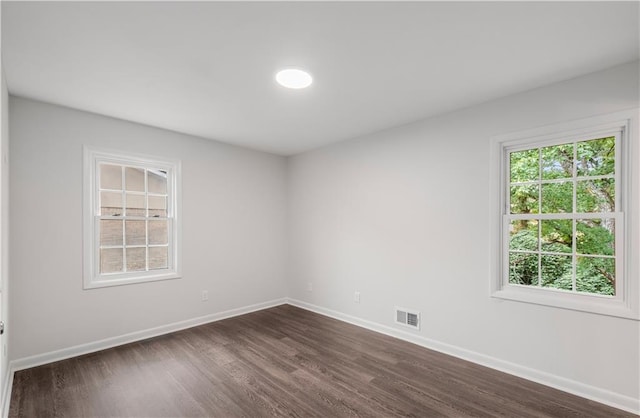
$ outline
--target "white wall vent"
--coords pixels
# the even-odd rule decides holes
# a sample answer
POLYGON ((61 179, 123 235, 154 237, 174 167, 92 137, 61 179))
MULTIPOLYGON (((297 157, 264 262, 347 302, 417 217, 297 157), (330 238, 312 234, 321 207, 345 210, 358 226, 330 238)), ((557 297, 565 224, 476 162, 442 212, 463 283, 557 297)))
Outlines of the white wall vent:
POLYGON ((395 307, 395 322, 402 325, 410 327, 416 329, 420 329, 420 314, 418 311, 414 311, 403 308, 395 307))

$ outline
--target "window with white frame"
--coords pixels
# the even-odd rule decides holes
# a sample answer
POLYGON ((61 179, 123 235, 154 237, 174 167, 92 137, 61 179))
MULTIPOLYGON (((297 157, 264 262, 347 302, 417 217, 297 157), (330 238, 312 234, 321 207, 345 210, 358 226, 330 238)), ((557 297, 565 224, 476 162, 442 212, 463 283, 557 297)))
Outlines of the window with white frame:
POLYGON ((494 140, 494 152, 500 161, 494 161, 499 169, 497 199, 500 203, 500 218, 497 222, 499 233, 495 249, 497 266, 492 288, 494 296, 522 301, 627 317, 637 316, 637 307, 631 307, 630 288, 637 289, 637 278, 633 280, 629 271, 633 266, 625 257, 630 241, 626 238, 625 217, 628 207, 631 175, 628 165, 629 145, 629 120, 619 120, 602 124, 588 121, 546 129, 546 133, 531 132, 511 135, 494 140))
POLYGON ((84 282, 85 288, 100 287, 174 278, 179 277, 178 226, 178 190, 179 162, 165 159, 136 156, 94 150, 85 148, 85 263, 84 282))

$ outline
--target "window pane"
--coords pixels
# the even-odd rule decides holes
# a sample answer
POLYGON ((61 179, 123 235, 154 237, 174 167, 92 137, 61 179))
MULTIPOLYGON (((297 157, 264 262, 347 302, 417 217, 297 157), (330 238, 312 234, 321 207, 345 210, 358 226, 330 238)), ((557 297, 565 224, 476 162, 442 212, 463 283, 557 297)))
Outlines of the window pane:
POLYGON ((541 226, 542 234, 541 247, 542 251, 548 252, 571 253, 573 250, 572 246, 573 242, 573 225, 572 220, 541 220, 541 226))
POLYGON ((538 149, 533 149, 516 152, 510 152, 510 183, 518 182, 534 181, 539 178, 539 154, 538 149))
POLYGON ((567 290, 572 290, 572 256, 550 255, 541 255, 541 275, 542 281, 541 285, 544 287, 548 287, 567 290))
POLYGON ((563 182, 559 183, 542 184, 542 213, 571 213, 573 205, 573 182, 563 182))
POLYGON ((576 230, 576 237, 577 251, 579 254, 600 255, 614 255, 614 248, 615 219, 583 219, 577 221, 576 230))
POLYGON ((100 249, 100 273, 109 273, 122 272, 123 268, 123 248, 111 248, 109 249, 100 249))
POLYGON ((144 247, 140 248, 136 247, 137 248, 126 248, 126 255, 127 259, 126 263, 127 267, 127 271, 142 271, 146 270, 146 248, 144 247))
POLYGON ((102 191, 104 192, 100 192, 100 201, 101 207, 100 211, 101 215, 119 216, 123 216, 122 196, 122 192, 106 192, 102 191))
POLYGON ((576 200, 577 206, 577 212, 583 213, 596 212, 611 212, 615 211, 615 179, 597 179, 577 182, 576 200))
POLYGON ((127 193, 126 196, 126 204, 127 210, 126 212, 127 216, 146 216, 145 209, 145 196, 141 194, 137 194, 127 193))
POLYGON ((576 273, 576 283, 577 291, 611 296, 615 295, 615 260, 611 258, 578 257, 576 273))
POLYGON ((158 196, 148 196, 149 213, 149 217, 167 217, 167 198, 158 196))
POLYGON ((107 189, 122 190, 122 168, 121 166, 105 164, 100 164, 100 188, 107 189))
POLYGON ((144 192, 145 190, 144 183, 145 185, 144 174, 144 169, 135 168, 131 167, 126 167, 125 172, 125 186, 127 191, 139 191, 144 192))
POLYGON ((538 220, 512 220, 510 226, 510 243, 509 248, 512 250, 519 250, 534 251, 538 250, 538 220))
POLYGON ((164 269, 168 268, 168 247, 149 247, 149 270, 156 269, 164 269))
POLYGON ((614 174, 615 170, 615 137, 609 137, 600 139, 585 141, 577 143, 577 176, 583 176, 608 175, 614 174))
POLYGON ((123 220, 100 220, 100 246, 116 246, 123 245, 123 220))
POLYGON ((167 175, 166 171, 162 170, 147 170, 148 182, 148 191, 152 193, 167 194, 167 175))
POLYGON ((528 285, 538 285, 538 254, 513 253, 509 253, 509 282, 513 284, 528 285))
POLYGON ((125 225, 126 245, 146 245, 146 236, 145 221, 141 220, 134 220, 136 221, 127 220, 125 225))
POLYGON ((148 222, 149 232, 148 231, 149 239, 149 245, 162 245, 168 243, 168 231, 167 227, 168 221, 164 220, 151 220, 148 222))
POLYGON ((510 209, 512 214, 534 213, 538 213, 538 185, 525 185, 523 186, 510 186, 510 209))
POLYGON ((542 167, 542 179, 573 178, 573 167, 574 151, 573 144, 564 144, 550 147, 545 147, 541 149, 542 167))

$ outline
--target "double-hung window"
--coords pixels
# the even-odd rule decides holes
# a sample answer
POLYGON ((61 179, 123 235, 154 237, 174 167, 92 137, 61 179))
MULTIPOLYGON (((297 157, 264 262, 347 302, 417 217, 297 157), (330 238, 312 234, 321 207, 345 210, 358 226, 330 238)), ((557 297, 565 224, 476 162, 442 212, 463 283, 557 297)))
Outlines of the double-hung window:
POLYGON ((494 140, 494 161, 499 171, 496 198, 500 205, 500 217, 497 221, 498 237, 494 246, 496 265, 492 288, 494 296, 522 301, 621 316, 634 317, 631 289, 637 289, 637 278, 632 278, 631 271, 638 268, 627 259, 631 240, 627 236, 626 218, 630 204, 631 188, 629 119, 609 122, 582 121, 570 129, 566 126, 547 128, 545 133, 531 132, 511 135, 494 140))
POLYGON ((178 218, 179 210, 178 188, 179 162, 166 159, 135 156, 87 149, 85 151, 85 259, 84 288, 100 287, 174 278, 179 277, 178 218))

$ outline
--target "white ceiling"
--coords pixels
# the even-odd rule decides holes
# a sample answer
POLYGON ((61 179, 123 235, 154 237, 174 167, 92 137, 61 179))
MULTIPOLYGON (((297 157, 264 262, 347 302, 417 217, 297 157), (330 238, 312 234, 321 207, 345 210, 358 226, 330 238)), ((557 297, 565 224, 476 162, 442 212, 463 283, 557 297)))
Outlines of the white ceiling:
POLYGON ((430 116, 639 59, 639 2, 551 2, 479 2, 322 2, 240 3, 202 2, 2 2, 3 60, 10 93, 279 154, 289 155, 430 116), (314 77, 314 84, 307 90, 287 90, 274 83, 274 72, 287 65, 307 68, 314 77))

